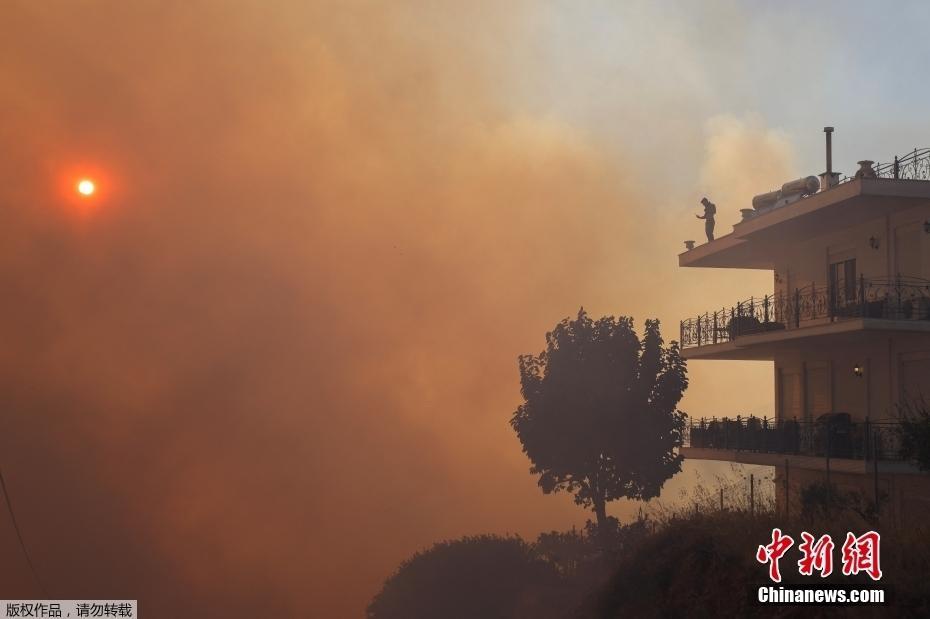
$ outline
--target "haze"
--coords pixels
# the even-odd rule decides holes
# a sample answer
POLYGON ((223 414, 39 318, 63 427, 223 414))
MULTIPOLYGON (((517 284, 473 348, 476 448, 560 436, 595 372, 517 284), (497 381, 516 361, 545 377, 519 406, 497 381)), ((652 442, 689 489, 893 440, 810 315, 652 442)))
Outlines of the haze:
MULTIPOLYGON (((0 333, 0 462, 29 552, 51 598, 138 598, 153 617, 229 616, 357 617, 400 560, 440 539, 485 532, 535 534, 582 524, 587 516, 565 496, 542 496, 507 420, 519 400, 517 354, 542 350, 545 331, 583 305, 591 313, 659 317, 666 340, 677 339, 680 318, 771 290, 765 274, 679 271, 676 257, 685 239, 702 239, 698 200, 706 194, 718 205, 718 235, 727 232, 751 197, 798 176, 823 172, 822 126, 835 124, 835 168, 851 173, 858 158, 882 160, 911 149, 928 128, 924 71, 927 19, 917 3, 881 15, 873 3, 821 5, 815 12, 802 3, 480 2, 52 1, 11 0, 0 18, 0 333), (59 189, 73 186, 81 169, 98 173, 95 209, 76 209, 59 189), (868 28, 848 17, 869 10, 868 28)), ((694 363, 683 409, 694 415, 772 414, 770 365, 694 363)), ((0 516, 0 597, 39 597, 6 514, 0 516)), ((638 505, 614 505, 614 513, 629 518, 638 505)))

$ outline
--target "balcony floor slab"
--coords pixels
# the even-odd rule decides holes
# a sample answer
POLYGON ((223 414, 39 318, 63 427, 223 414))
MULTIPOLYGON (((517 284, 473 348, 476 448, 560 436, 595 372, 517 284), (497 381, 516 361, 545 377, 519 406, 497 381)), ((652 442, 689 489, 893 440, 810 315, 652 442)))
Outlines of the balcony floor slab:
POLYGON ((816 340, 841 337, 851 333, 889 331, 923 333, 930 334, 930 320, 899 320, 876 318, 854 318, 838 320, 834 322, 812 321, 810 325, 796 328, 742 335, 729 342, 690 347, 682 349, 682 356, 686 359, 749 360, 774 360, 776 352, 785 347, 796 347, 798 340, 816 340))
MULTIPOLYGON (((755 465, 782 467, 787 463, 790 468, 800 468, 811 470, 826 471, 827 460, 823 457, 731 450, 711 448, 683 447, 679 451, 686 459, 699 460, 708 460, 755 465)), ((839 473, 870 474, 874 472, 874 462, 858 459, 830 458, 830 470, 839 473)), ((879 460, 878 465, 879 473, 899 473, 922 474, 917 467, 907 462, 879 460)))

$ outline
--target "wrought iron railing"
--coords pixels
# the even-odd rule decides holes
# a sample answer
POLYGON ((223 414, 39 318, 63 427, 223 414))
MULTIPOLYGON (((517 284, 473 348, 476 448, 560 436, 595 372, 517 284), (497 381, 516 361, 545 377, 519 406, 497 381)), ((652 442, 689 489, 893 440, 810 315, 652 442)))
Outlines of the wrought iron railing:
MULTIPOLYGON (((874 163, 872 167, 876 177, 881 178, 912 180, 930 180, 930 148, 915 148, 913 152, 900 156, 895 156, 893 161, 885 163, 874 163)), ((843 183, 853 180, 855 176, 846 176, 839 181, 843 183)))
POLYGON ((783 420, 779 421, 755 417, 728 419, 729 418, 693 421, 686 429, 685 446, 704 448, 751 452, 867 460, 902 460, 900 424, 896 421, 851 421, 848 415, 835 413, 823 416, 817 420, 783 420))
POLYGON ((848 285, 820 286, 814 284, 789 292, 750 298, 731 307, 706 313, 680 322, 680 345, 685 348, 728 342, 741 336, 800 327, 804 323, 815 320, 831 322, 851 318, 868 318, 898 320, 930 320, 930 280, 901 276, 893 280, 881 279, 869 279, 861 277, 848 285))
MULTIPOLYGON (((871 166, 872 173, 871 177, 875 178, 890 179, 930 181, 930 148, 916 148, 911 152, 901 156, 895 156, 893 160, 885 163, 873 162, 871 166)), ((861 176, 858 171, 852 175, 846 175, 839 179, 838 184, 847 183, 861 176)), ((816 193, 802 195, 801 198, 808 198, 816 193)))

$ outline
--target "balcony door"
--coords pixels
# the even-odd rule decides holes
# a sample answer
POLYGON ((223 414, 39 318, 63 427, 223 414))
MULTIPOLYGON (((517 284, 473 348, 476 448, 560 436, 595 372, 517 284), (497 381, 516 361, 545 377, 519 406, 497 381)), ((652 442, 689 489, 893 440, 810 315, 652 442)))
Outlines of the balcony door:
POLYGON ((783 368, 779 370, 780 406, 780 420, 802 420, 804 411, 803 409, 802 388, 802 375, 799 370, 795 370, 783 368))
POLYGON ((808 363, 805 367, 805 417, 809 419, 816 419, 823 414, 832 412, 832 402, 831 367, 828 362, 821 363, 808 363))
POLYGON ((921 267, 921 255, 920 238, 922 223, 913 223, 897 227, 895 231, 895 275, 906 278, 924 277, 921 267))
POLYGON ((856 260, 853 258, 834 262, 831 262, 829 269, 829 282, 830 300, 831 306, 834 310, 843 308, 856 302, 856 260))
POLYGON ((930 353, 905 353, 900 358, 899 373, 900 399, 913 401, 922 399, 930 404, 930 353))

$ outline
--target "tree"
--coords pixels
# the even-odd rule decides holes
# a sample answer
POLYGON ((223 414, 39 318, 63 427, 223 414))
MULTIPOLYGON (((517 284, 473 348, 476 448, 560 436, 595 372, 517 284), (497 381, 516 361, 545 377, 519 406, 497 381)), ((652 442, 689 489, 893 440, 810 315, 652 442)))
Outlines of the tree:
POLYGON ((642 541, 650 530, 650 521, 641 515, 639 519, 625 525, 616 518, 608 516, 608 530, 606 536, 593 521, 587 520, 583 529, 572 529, 568 531, 555 531, 540 533, 534 546, 537 555, 555 565, 560 573, 574 583, 589 587, 611 570, 616 557, 630 551, 642 541), (608 537, 610 544, 607 553, 599 541, 608 537))
POLYGON ((900 424, 898 431, 900 438, 900 454, 903 459, 915 462, 921 471, 930 471, 930 406, 922 394, 918 396, 906 398, 896 405, 900 424))
POLYGON ((681 446, 686 416, 676 408, 688 384, 685 364, 676 341, 664 347, 657 320, 647 320, 642 342, 636 334, 631 317, 605 317, 593 322, 581 308, 575 320, 564 319, 546 337, 547 349, 538 355, 522 355, 519 360, 523 401, 510 420, 532 464, 529 472, 539 475, 538 483, 545 494, 565 490, 573 494, 576 503, 594 511, 599 530, 608 531, 607 502, 623 497, 644 501, 657 496, 665 481, 680 470, 682 458, 675 450, 681 446))
POLYGON ((567 609, 566 585, 556 566, 537 555, 533 547, 518 537, 484 535, 437 543, 428 551, 417 553, 402 563, 369 605, 367 615, 368 619, 471 619, 477 617, 489 619, 529 619, 562 617, 567 609))

